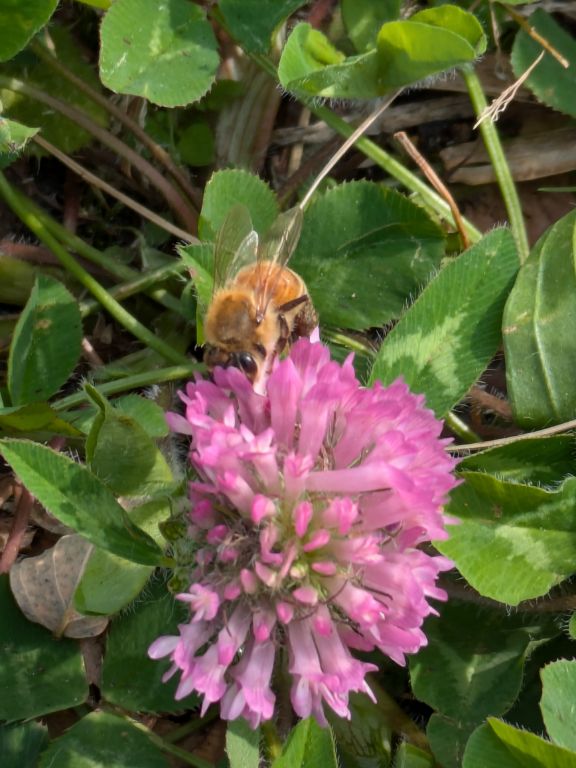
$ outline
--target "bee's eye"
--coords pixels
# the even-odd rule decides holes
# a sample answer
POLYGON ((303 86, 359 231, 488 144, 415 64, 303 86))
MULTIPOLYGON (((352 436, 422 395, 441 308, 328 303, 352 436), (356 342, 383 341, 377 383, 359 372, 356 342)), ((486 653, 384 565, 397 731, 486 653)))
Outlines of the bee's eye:
POLYGON ((241 352, 236 355, 237 365, 247 376, 254 376, 257 372, 257 365, 254 359, 250 353, 246 352, 241 352))

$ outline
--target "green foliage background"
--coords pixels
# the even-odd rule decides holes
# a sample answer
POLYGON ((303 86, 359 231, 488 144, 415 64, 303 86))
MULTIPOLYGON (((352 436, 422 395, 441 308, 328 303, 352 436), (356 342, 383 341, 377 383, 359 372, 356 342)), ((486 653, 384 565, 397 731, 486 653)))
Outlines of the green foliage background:
MULTIPOLYGON (((221 0, 216 5, 178 0, 85 0, 74 2, 4 0, 0 11, 0 197, 16 222, 50 250, 57 264, 37 269, 0 251, 0 306, 15 309, 0 315, 3 367, 0 382, 0 498, 14 496, 15 521, 40 504, 51 517, 38 526, 49 533, 39 555, 17 562, 6 545, 0 569, 0 762, 3 768, 65 767, 157 768, 170 765, 294 768, 459 768, 576 767, 574 728, 574 606, 576 467, 572 430, 576 427, 575 214, 558 219, 530 249, 519 199, 496 128, 487 120, 480 128, 507 209, 509 225, 483 234, 464 219, 456 229, 447 201, 395 156, 363 135, 355 147, 377 165, 379 180, 325 181, 304 208, 302 232, 290 264, 306 281, 325 338, 338 359, 354 349, 358 374, 368 383, 404 377, 461 443, 460 484, 452 494, 450 538, 436 547, 456 564, 445 585, 451 597, 424 626, 430 643, 401 671, 381 656, 373 683, 377 701, 354 696, 351 720, 322 729, 312 720, 299 722, 281 742, 269 726, 253 732, 242 722, 230 723, 218 749, 206 757, 198 747, 215 726, 216 710, 200 722, 196 697, 174 702, 174 684, 161 683, 162 668, 145 656, 148 644, 183 620, 164 582, 175 562, 165 554, 184 486, 162 416, 170 401, 169 382, 181 382, 202 367, 188 350, 202 339, 202 306, 211 294, 214 241, 232 206, 241 200, 262 239, 284 209, 302 199, 315 174, 304 174, 286 195, 255 171, 269 147, 258 145, 260 123, 284 103, 297 104, 345 138, 353 132, 338 108, 350 102, 374 108, 380 100, 454 69, 461 74, 477 114, 486 102, 474 65, 493 44, 489 19, 506 30, 514 73, 519 77, 546 51, 524 84, 545 106, 574 117, 576 40, 543 8, 522 24, 499 3, 425 3, 416 11, 398 0, 341 0, 321 29, 309 22, 316 5, 298 0, 221 0), (56 157, 101 190, 89 200, 91 224, 76 235, 60 223, 41 192, 24 191, 19 163, 34 162, 40 191, 47 156, 56 157), (514 435, 479 446, 466 418, 466 396, 503 348, 514 435), (103 333, 95 315, 103 310, 115 338, 107 360, 94 360, 85 338, 103 333), (98 654, 98 674, 83 660, 79 637, 98 654), (227 163, 219 161, 214 115, 226 139, 227 163), (93 171, 77 166, 100 145, 93 171)), ((7 540, 23 549, 16 523, 7 540)))

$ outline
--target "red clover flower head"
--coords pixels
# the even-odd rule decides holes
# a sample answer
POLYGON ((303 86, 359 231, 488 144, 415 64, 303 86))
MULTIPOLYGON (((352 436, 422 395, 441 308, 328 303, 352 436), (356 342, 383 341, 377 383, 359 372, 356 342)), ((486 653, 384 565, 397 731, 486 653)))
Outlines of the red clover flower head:
POLYGON ((239 369, 216 369, 213 381, 197 379, 180 395, 186 406, 185 416, 169 414, 171 430, 191 436, 189 460, 197 478, 189 484, 189 535, 197 544, 188 592, 177 597, 190 605, 190 622, 179 626, 179 635, 157 638, 148 651, 152 658, 170 657, 172 664, 164 679, 180 671, 177 700, 195 691, 203 696, 203 713, 211 703, 219 701, 223 719, 246 718, 253 727, 273 716, 276 701, 271 682, 279 648, 287 651, 293 710, 301 717, 314 716, 325 725, 324 703, 341 716, 349 717, 348 699, 351 691, 371 693, 365 678, 376 666, 356 658, 352 652, 378 649, 399 664, 427 642, 421 627, 425 616, 435 612, 427 600, 447 598, 436 584, 438 573, 451 567, 450 561, 418 549, 422 543, 447 537, 442 507, 455 481, 452 472, 455 462, 445 451, 446 440, 439 439, 442 424, 424 405, 424 397, 412 394, 400 379, 389 386, 362 387, 356 379, 350 358, 342 365, 330 360, 328 348, 304 339, 296 342, 287 358, 277 364, 268 380, 266 395, 257 395, 239 369))

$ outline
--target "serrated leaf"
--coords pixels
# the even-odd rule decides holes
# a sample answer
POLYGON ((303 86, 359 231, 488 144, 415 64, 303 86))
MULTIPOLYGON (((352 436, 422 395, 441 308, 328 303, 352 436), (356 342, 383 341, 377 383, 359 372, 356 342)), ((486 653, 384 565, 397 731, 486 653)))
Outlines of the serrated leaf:
POLYGON ((375 47, 377 34, 383 23, 397 19, 400 12, 401 0, 342 0, 341 4, 343 21, 348 35, 359 52, 375 47))
POLYGON ((528 440, 521 440, 466 457, 460 461, 458 467, 460 471, 479 471, 494 475, 499 479, 511 482, 555 485, 567 476, 576 474, 576 459, 574 455, 574 438, 570 435, 559 435, 546 438, 532 438, 528 440))
POLYGON ((463 472, 462 477, 466 482, 452 491, 447 511, 461 520, 460 525, 450 526, 450 539, 435 543, 438 549, 453 560, 462 574, 472 586, 485 596, 511 605, 546 594, 550 588, 572 574, 576 560, 576 523, 573 512, 576 498, 576 479, 570 478, 554 491, 537 487, 504 482, 483 473, 463 472))
POLYGON ((254 228, 261 236, 267 231, 277 218, 279 210, 275 195, 268 185, 257 176, 246 171, 238 169, 226 169, 213 174, 205 189, 199 225, 200 237, 204 240, 214 240, 216 234, 231 208, 240 201, 249 211, 254 228))
MULTIPOLYGON (((553 56, 547 52, 542 60, 535 68, 524 83, 536 96, 540 101, 553 108, 576 118, 576 102, 574 98, 574 90, 576 79, 576 40, 564 29, 545 10, 538 8, 527 20, 528 24, 570 63, 567 69, 553 56)), ((543 50, 542 46, 521 28, 515 39, 510 60, 516 77, 520 77, 536 59, 543 50)))
POLYGON ((394 768, 432 768, 436 765, 433 756, 429 753, 422 750, 409 743, 404 741, 399 746, 396 752, 395 759, 394 768))
POLYGON ((173 481, 172 473, 164 457, 154 442, 140 425, 130 417, 118 411, 92 386, 86 385, 85 389, 92 402, 99 408, 100 413, 94 421, 86 442, 86 453, 90 468, 98 478, 117 495, 125 496, 151 494, 168 488, 173 481))
POLYGON ((480 24, 473 15, 462 9, 452 5, 443 5, 418 12, 407 20, 390 22, 382 26, 377 39, 378 60, 383 79, 388 89, 404 86, 459 65, 470 62, 483 53, 486 47, 486 39, 480 24))
POLYGON ((510 708, 520 691, 524 657, 531 638, 529 627, 522 627, 498 613, 472 605, 452 601, 439 608, 440 616, 428 619, 424 628, 429 643, 410 659, 410 669, 413 691, 418 699, 424 701, 436 710, 427 727, 427 735, 436 758, 446 768, 460 767, 465 745, 471 732, 486 716, 501 714, 510 708))
POLYGON ((391 762, 392 742, 393 734, 392 727, 383 714, 382 707, 362 693, 351 693, 349 703, 351 718, 347 720, 336 715, 330 710, 327 714, 338 748, 338 753, 343 757, 346 767, 350 761, 351 765, 363 768, 387 768, 391 762))
POLYGON ((177 682, 174 677, 166 683, 162 682, 162 677, 169 667, 169 663, 164 664, 148 658, 147 651, 151 643, 160 636, 177 634, 177 624, 187 620, 189 612, 181 602, 176 601, 167 591, 165 583, 158 581, 149 586, 130 612, 126 612, 112 621, 107 638, 107 648, 102 671, 102 693, 108 701, 133 711, 158 712, 174 712, 189 709, 199 700, 193 695, 176 702, 174 698, 177 682))
POLYGON ((16 725, 0 725, 0 756, 2 760, 2 768, 36 768, 39 755, 48 742, 48 730, 46 726, 34 721, 16 725))
POLYGON ((258 768, 260 762, 259 745, 261 736, 259 728, 252 729, 244 719, 238 719, 229 722, 226 732, 226 753, 228 757, 231 768, 258 768))
POLYGON ((563 659, 545 666, 541 671, 543 690, 540 706, 548 734, 557 745, 576 752, 576 734, 574 728, 574 693, 576 689, 576 661, 563 659))
POLYGON ((408 300, 439 266, 444 250, 443 234, 422 209, 394 191, 367 181, 359 181, 343 185, 314 200, 305 214, 301 237, 290 265, 305 281, 314 305, 319 313, 321 322, 357 329, 380 325, 399 315, 408 300))
POLYGON ((576 408, 576 389, 574 385, 573 372, 576 365, 576 335, 565 332, 576 320, 576 286, 575 265, 576 211, 572 211, 550 227, 538 242, 520 271, 505 307, 503 322, 503 335, 507 364, 507 381, 509 397, 517 423, 531 428, 572 419, 576 408))
MULTIPOLYGON (((6 115, 22 123, 39 127, 44 138, 66 153, 71 154, 90 142, 92 138, 88 132, 60 113, 23 94, 0 88, 0 98, 6 115)), ((12 61, 2 66, 0 72, 9 77, 14 77, 84 111, 97 125, 107 126, 108 114, 106 110, 33 53, 28 49, 12 61)), ((53 47, 50 53, 97 92, 102 93, 102 86, 93 68, 86 60, 82 50, 70 32, 53 22, 50 26, 50 39, 53 47)), ((27 149, 37 154, 45 152, 33 143, 27 149)))
POLYGON ((77 436, 81 434, 76 428, 60 417, 58 413, 46 403, 32 403, 28 405, 6 408, 0 408, 0 435, 8 435, 21 433, 40 432, 70 436, 77 436))
MULTIPOLYGON (((38 132, 38 128, 32 128, 17 122, 4 118, 0 116, 0 168, 4 168, 17 158, 19 154, 25 147, 29 140, 38 132)), ((23 271, 32 269, 31 265, 23 264, 16 259, 13 259, 17 268, 23 271)))
POLYGON ((465 395, 487 366, 500 344, 502 311, 518 267, 518 260, 513 238, 507 229, 496 229, 450 263, 434 278, 385 339, 379 351, 369 381, 381 380, 386 385, 402 375, 412 391, 425 393, 428 406, 441 417, 465 395))
POLYGON ((471 61, 485 50, 486 39, 481 26, 473 15, 455 6, 444 5, 422 11, 403 21, 391 21, 382 25, 376 39, 376 48, 356 56, 346 57, 332 45, 326 36, 306 23, 297 25, 288 39, 279 62, 278 77, 283 87, 294 93, 331 98, 376 98, 396 88, 410 84, 445 70, 471 61))
POLYGON ((93 546, 79 535, 68 535, 60 538, 53 547, 44 551, 41 555, 26 558, 14 564, 10 571, 10 586, 21 610, 29 620, 43 625, 56 635, 74 638, 83 638, 97 636, 103 632, 107 624, 107 619, 86 617, 74 610, 72 603, 75 590, 81 578, 93 546))
MULTIPOLYGON (((74 606, 84 614, 101 615, 114 615, 136 598, 143 589, 154 569, 150 566, 137 564, 100 549, 94 548, 74 597, 74 606)), ((170 499, 150 501, 128 511, 130 519, 147 533, 161 546, 164 541, 158 525, 170 516, 170 499)))
MULTIPOLYGON (((164 411, 155 401, 137 394, 132 394, 116 398, 110 402, 116 410, 129 416, 143 428, 149 436, 156 439, 166 437, 169 432, 164 411)), ((69 412, 65 415, 74 425, 80 434, 89 434, 99 410, 93 405, 87 405, 78 410, 69 412)))
POLYGON ((7 575, 0 577, 0 652, 2 660, 0 667, 0 719, 10 721, 34 717, 81 704, 87 698, 88 690, 81 654, 77 643, 66 639, 55 639, 46 629, 28 621, 19 610, 10 591, 7 575))
POLYGON ((202 8, 185 0, 167 0, 161 4, 154 0, 116 0, 104 17, 101 28, 100 73, 102 82, 113 91, 143 97, 158 105, 168 107, 184 106, 200 99, 214 83, 219 60, 215 36, 202 8))
POLYGON ((62 768, 99 768, 104 765, 108 768, 168 768, 170 764, 157 745, 151 741, 142 729, 131 723, 129 719, 106 712, 92 712, 84 717, 67 730, 64 734, 53 740, 48 748, 43 754, 38 768, 54 768, 58 765, 62 768))
POLYGON ((465 723, 479 723, 488 716, 501 714, 508 710, 518 695, 522 681, 522 664, 530 639, 530 627, 522 627, 514 620, 509 620, 499 612, 480 608, 476 605, 451 601, 439 607, 439 617, 429 617, 424 628, 429 643, 415 656, 410 657, 410 671, 413 690, 417 697, 453 720, 465 723))
POLYGON ((112 400, 113 408, 131 418, 141 426, 151 438, 160 438, 168 436, 169 430, 164 410, 153 400, 136 394, 131 394, 112 400))
POLYGON ((62 522, 72 527, 95 545, 129 560, 147 565, 157 565, 163 562, 162 552, 152 539, 133 523, 108 489, 85 468, 65 456, 46 447, 26 440, 5 439, 0 441, 0 451, 24 485, 49 512, 62 522))
POLYGON ((370 99, 384 94, 389 89, 381 84, 378 67, 378 57, 375 50, 355 56, 347 57, 335 48, 324 34, 307 23, 300 23, 293 30, 284 47, 278 67, 278 77, 282 86, 290 92, 306 96, 320 96, 326 98, 359 98, 370 99))
POLYGON ((475 726, 467 722, 457 721, 434 712, 427 723, 426 733, 431 749, 436 759, 436 765, 442 765, 442 768, 460 768, 465 747, 469 737, 475 726))
POLYGON ((285 744, 281 755, 272 763, 272 768, 319 768, 338 768, 338 764, 333 736, 330 728, 321 728, 314 718, 308 718, 299 722, 291 731, 285 744))
POLYGON ((63 285, 51 277, 39 275, 29 299, 18 320, 9 354, 8 369, 8 386, 13 405, 21 405, 46 400, 66 382, 78 361, 81 351, 82 327, 81 317, 76 300, 63 285))
MULTIPOLYGON (((38 271, 37 267, 21 259, 7 255, 0 250, 0 302, 10 304, 21 306, 25 304, 29 297, 34 285, 38 271)), ((2 118, 0 118, 0 134, 2 130, 2 118)), ((8 123, 12 121, 5 120, 4 123, 8 123)))
POLYGON ((23 49, 36 32, 47 23, 56 8, 58 0, 28 0, 24 3, 20 0, 3 0, 0 10, 0 62, 10 59, 23 49))
POLYGON ((220 0, 219 9, 225 20, 230 33, 246 52, 253 53, 267 53, 270 48, 272 35, 275 29, 296 10, 305 4, 305 0, 220 0))
POLYGON ((489 718, 488 723, 477 729, 470 738, 463 759, 463 768, 576 768, 576 753, 561 748, 534 734, 519 729, 493 718, 489 718))

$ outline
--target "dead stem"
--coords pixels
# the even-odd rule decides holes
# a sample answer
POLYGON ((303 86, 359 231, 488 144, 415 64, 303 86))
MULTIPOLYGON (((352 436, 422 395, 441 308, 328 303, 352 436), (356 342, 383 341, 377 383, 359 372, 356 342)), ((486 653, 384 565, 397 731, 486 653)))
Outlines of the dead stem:
POLYGON ((191 243, 199 243, 197 239, 188 232, 178 227, 126 195, 91 172, 86 169, 52 144, 37 134, 32 138, 34 142, 54 156, 88 183, 94 186, 113 197, 145 218, 176 237, 191 243))
POLYGON ((453 197, 436 172, 415 146, 408 136, 403 130, 394 134, 394 137, 400 144, 405 151, 421 170, 428 181, 440 196, 445 200, 449 207, 461 239, 464 250, 470 246, 470 241, 459 209, 453 197))
POLYGON ((31 48, 35 54, 93 100, 115 118, 135 136, 150 152, 155 159, 162 164, 185 193, 198 211, 201 205, 201 195, 191 184, 184 171, 175 164, 170 155, 143 130, 138 123, 106 97, 101 94, 72 72, 59 60, 52 54, 53 44, 46 27, 43 33, 47 44, 43 45, 37 41, 32 41, 31 48))
POLYGON ((570 67, 570 62, 544 37, 520 14, 511 7, 505 3, 501 3, 510 16, 532 39, 538 43, 566 69, 570 67))
POLYGON ((166 201, 190 232, 195 232, 197 228, 197 213, 181 194, 157 169, 134 150, 104 128, 96 123, 87 113, 60 100, 35 87, 15 78, 0 76, 0 87, 16 93, 20 93, 28 97, 46 105, 63 115, 84 129, 135 167, 160 191, 166 201))
POLYGON ((14 490, 15 510, 13 524, 11 529, 3 552, 0 558, 0 573, 8 573, 10 569, 18 557, 26 531, 33 503, 32 495, 19 484, 14 484, 14 490))

